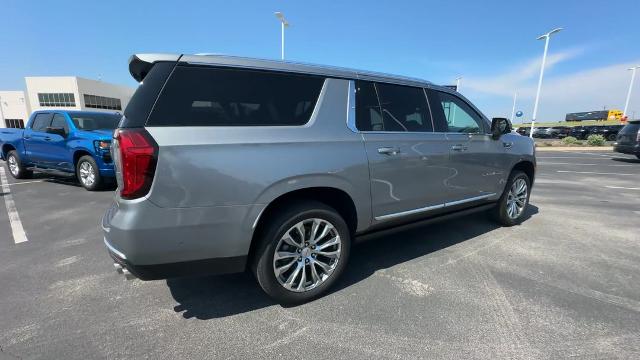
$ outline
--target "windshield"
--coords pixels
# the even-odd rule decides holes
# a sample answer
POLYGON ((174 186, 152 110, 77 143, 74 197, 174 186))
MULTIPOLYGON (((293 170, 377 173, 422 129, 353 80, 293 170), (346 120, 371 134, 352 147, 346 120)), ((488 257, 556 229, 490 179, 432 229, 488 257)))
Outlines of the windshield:
POLYGON ((103 114, 70 114, 73 122, 76 128, 82 130, 98 130, 107 129, 112 130, 116 128, 121 118, 121 114, 110 114, 107 113, 103 114))

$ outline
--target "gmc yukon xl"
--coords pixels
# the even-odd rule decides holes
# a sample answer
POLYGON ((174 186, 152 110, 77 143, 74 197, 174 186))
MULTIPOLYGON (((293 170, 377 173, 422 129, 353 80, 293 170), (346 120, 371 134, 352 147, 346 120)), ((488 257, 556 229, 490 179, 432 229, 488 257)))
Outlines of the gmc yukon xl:
POLYGON ((131 57, 128 70, 140 84, 114 134, 112 150, 118 184, 114 204, 103 216, 104 242, 118 272, 145 280, 188 275, 239 272, 250 268, 264 292, 282 303, 302 303, 325 293, 346 268, 353 238, 362 234, 417 221, 488 209, 502 225, 511 226, 523 220, 535 175, 536 161, 533 140, 513 133, 508 119, 498 118, 489 121, 474 105, 454 90, 417 79, 331 67, 224 56, 147 54, 131 57))

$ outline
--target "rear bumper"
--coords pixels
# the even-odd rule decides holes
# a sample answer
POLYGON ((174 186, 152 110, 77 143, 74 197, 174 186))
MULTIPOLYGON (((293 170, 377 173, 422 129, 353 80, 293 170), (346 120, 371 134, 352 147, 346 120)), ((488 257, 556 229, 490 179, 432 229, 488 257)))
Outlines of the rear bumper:
POLYGON ((616 152, 620 153, 638 155, 640 154, 640 144, 631 145, 621 144, 616 143, 614 146, 613 150, 616 152))
POLYGON ((110 244, 105 237, 104 241, 109 254, 113 261, 129 271, 134 277, 143 280, 156 280, 180 277, 211 275, 241 272, 245 269, 247 257, 243 256, 186 261, 182 262, 168 263, 148 265, 136 265, 127 260, 125 255, 110 244))
POLYGON ((105 214, 102 220, 104 241, 110 256, 119 264, 135 276, 144 280, 150 280, 186 276, 231 273, 244 271, 246 264, 253 231, 252 225, 263 206, 226 206, 202 208, 161 208, 144 199, 115 203, 105 214))

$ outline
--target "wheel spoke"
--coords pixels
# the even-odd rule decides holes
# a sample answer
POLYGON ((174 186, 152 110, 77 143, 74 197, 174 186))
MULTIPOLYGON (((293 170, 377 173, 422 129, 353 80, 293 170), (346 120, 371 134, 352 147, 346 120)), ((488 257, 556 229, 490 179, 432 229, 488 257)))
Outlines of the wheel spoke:
POLYGON ((312 239, 312 242, 315 244, 319 241, 323 239, 333 228, 333 226, 332 225, 328 223, 324 223, 324 227, 320 235, 312 239))
POLYGON ((321 251, 317 251, 316 254, 330 258, 338 258, 340 253, 340 249, 338 249, 338 250, 326 252, 321 251))
POLYGON ((323 271, 325 274, 329 274, 332 270, 331 266, 328 264, 324 262, 317 259, 316 258, 315 262, 323 271))
POLYGON ((287 264, 282 266, 275 269, 276 276, 279 277, 285 272, 291 268, 292 266, 293 265, 297 263, 297 260, 295 259, 293 260, 287 264))
POLYGON ((305 285, 306 285, 306 267, 307 266, 303 265, 301 267, 301 276, 300 281, 297 287, 297 289, 298 291, 303 290, 305 285))
POLYGON ((309 238, 310 242, 314 243, 315 241, 317 232, 319 227, 320 227, 321 223, 319 219, 313 219, 312 224, 310 236, 309 238))
POLYGON ((284 284, 283 284, 285 288, 287 288, 291 289, 295 280, 297 276, 300 272, 302 267, 303 267, 299 261, 298 264, 296 268, 289 276, 284 284))
POLYGON ((335 237, 328 240, 322 244, 321 245, 317 245, 315 250, 317 251, 321 251, 331 246, 332 246, 336 245, 340 243, 340 240, 338 236, 335 237))
POLYGON ((301 248, 301 244, 295 242, 295 240, 288 234, 290 233, 286 233, 283 237, 282 240, 289 245, 293 246, 297 248, 301 248))
POLYGON ((289 258, 296 258, 300 255, 294 252, 290 252, 280 251, 281 252, 276 252, 276 254, 274 258, 276 261, 289 258))
POLYGON ((315 261, 310 263, 311 271, 311 275, 313 283, 315 284, 321 281, 321 277, 319 275, 315 266, 316 262, 315 261))

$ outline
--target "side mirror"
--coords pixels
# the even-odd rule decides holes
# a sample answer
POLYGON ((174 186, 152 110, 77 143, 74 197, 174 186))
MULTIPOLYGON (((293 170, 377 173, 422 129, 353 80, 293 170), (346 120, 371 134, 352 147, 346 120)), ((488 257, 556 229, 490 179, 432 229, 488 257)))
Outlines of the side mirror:
POLYGON ((510 133, 512 130, 512 124, 508 119, 504 118, 492 118, 491 130, 492 138, 497 141, 501 136, 501 135, 510 133))
POLYGON ((59 135, 66 138, 67 134, 64 128, 60 127, 49 127, 46 129, 46 133, 59 135))

